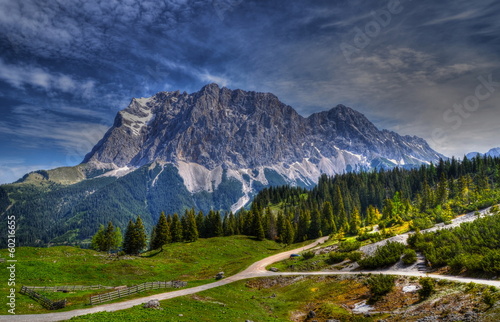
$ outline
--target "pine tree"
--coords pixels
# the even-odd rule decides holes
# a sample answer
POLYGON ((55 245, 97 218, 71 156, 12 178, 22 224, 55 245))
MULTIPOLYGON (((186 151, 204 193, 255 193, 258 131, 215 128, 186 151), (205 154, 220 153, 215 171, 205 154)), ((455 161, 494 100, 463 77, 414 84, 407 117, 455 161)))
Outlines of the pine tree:
POLYGON ((311 216, 311 223, 309 229, 308 235, 309 239, 314 239, 318 238, 322 236, 321 223, 321 217, 320 212, 316 209, 314 209, 311 216))
POLYGON ((288 218, 285 218, 284 221, 284 229, 283 233, 282 242, 287 245, 288 245, 292 244, 295 238, 295 235, 293 226, 288 218))
POLYGON ((339 186, 337 186, 336 189, 335 197, 333 206, 335 215, 336 215, 335 220, 335 222, 337 229, 345 228, 345 227, 347 223, 347 216, 344 204, 343 196, 339 186))
POLYGON ((146 234, 145 229, 140 216, 138 216, 135 223, 131 220, 129 221, 123 242, 123 251, 127 254, 131 254, 136 255, 140 253, 146 246, 146 234))
POLYGON ((182 242, 183 240, 183 234, 182 225, 180 221, 179 217, 177 213, 174 213, 173 217, 172 215, 171 232, 172 238, 172 242, 182 242))
POLYGON ((97 233, 93 236, 91 245, 93 249, 100 251, 107 252, 118 249, 122 242, 122 238, 121 231, 118 226, 116 229, 111 222, 107 222, 109 223, 105 229, 103 225, 101 225, 97 233))
POLYGON ((257 239, 257 240, 261 241, 265 239, 265 232, 263 227, 262 222, 261 216, 259 212, 257 212, 254 214, 254 218, 253 227, 254 235, 257 239))
POLYGON ((134 234, 135 226, 134 222, 130 219, 126 229, 122 247, 124 252, 127 254, 135 254, 134 241, 134 234))
POLYGON ((144 225, 140 216, 138 216, 136 220, 135 226, 136 244, 137 249, 137 253, 141 252, 146 246, 147 244, 147 237, 144 225))
POLYGON ((199 233, 197 227, 196 218, 194 214, 194 210, 190 210, 192 211, 186 211, 186 213, 183 219, 184 219, 185 224, 183 229, 184 233, 184 238, 186 241, 193 242, 197 240, 199 236, 199 233))
POLYGON ((92 238, 91 244, 91 248, 98 251, 105 251, 102 246, 104 243, 104 238, 105 230, 104 225, 101 224, 98 230, 94 236, 92 238))
POLYGON ((349 233, 352 235, 357 235, 361 226, 361 219, 359 211, 357 207, 355 207, 352 214, 351 215, 349 226, 349 233))
POLYGON ((199 237, 202 238, 206 238, 207 236, 205 226, 205 216, 202 211, 199 211, 197 215, 196 216, 196 221, 199 234, 199 237))
POLYGON ((153 232, 151 240, 150 249, 156 249, 160 248, 163 249, 163 246, 171 241, 171 237, 170 228, 166 217, 164 212, 162 212, 156 225, 153 229, 153 232))
POLYGON ((328 235, 336 232, 337 230, 334 219, 333 208, 331 202, 327 201, 323 203, 322 212, 322 230, 325 235, 328 235))
POLYGON ((296 237, 298 242, 300 242, 304 241, 308 239, 308 235, 310 220, 310 216, 308 211, 300 210, 297 226, 297 232, 296 237))

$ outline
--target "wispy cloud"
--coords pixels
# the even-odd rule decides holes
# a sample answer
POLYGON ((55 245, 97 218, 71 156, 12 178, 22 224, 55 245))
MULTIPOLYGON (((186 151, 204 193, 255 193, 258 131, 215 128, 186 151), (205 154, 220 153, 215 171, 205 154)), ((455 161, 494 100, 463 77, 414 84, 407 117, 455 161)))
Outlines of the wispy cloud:
POLYGON ((472 18, 477 17, 479 11, 475 9, 471 9, 464 12, 458 13, 454 15, 450 16, 446 16, 437 18, 423 24, 424 26, 428 26, 440 24, 448 22, 456 21, 460 21, 472 19, 472 18))
MULTIPOLYGON (((52 111, 31 106, 17 106, 14 110, 14 112, 10 119, 0 121, 0 136, 13 139, 21 146, 32 147, 36 146, 40 147, 44 146, 48 146, 53 149, 57 149, 66 154, 65 165, 70 165, 81 162, 84 155, 89 152, 96 143, 103 137, 109 126, 105 124, 80 121, 76 121, 71 117, 56 114, 52 111)), ((71 114, 77 113, 83 115, 79 109, 70 108, 66 108, 65 112, 71 114)))
POLYGON ((0 80, 4 81, 17 88, 23 89, 26 86, 31 86, 44 91, 49 92, 57 91, 77 95, 87 99, 93 95, 95 84, 95 80, 78 80, 68 75, 57 73, 52 73, 45 68, 29 65, 12 65, 5 63, 1 57, 0 60, 0 80))

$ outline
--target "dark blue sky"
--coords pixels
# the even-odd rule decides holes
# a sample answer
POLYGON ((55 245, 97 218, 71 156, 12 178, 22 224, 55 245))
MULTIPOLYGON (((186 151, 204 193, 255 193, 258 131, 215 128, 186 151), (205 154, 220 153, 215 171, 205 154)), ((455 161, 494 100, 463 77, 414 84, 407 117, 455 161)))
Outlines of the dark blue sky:
POLYGON ((215 82, 230 88, 271 92, 305 116, 342 103, 362 112, 379 127, 423 137, 438 151, 449 156, 474 151, 484 152, 493 146, 500 146, 500 63, 500 3, 494 0, 468 1, 367 1, 355 0, 325 1, 285 0, 277 1, 225 0, 193 1, 175 0, 155 1, 70 1, 2 0, 0 6, 0 182, 12 182, 30 170, 78 164, 111 124, 117 111, 126 107, 132 97, 147 97, 164 90, 198 91, 205 84, 215 82))

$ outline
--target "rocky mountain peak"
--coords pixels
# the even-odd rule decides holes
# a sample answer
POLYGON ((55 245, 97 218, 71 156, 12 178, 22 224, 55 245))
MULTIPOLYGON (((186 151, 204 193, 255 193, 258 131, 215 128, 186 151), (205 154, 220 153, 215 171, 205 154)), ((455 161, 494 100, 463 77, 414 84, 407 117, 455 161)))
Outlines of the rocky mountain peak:
POLYGON ((382 159, 375 166, 388 166, 418 164, 438 160, 441 156, 417 138, 402 137, 393 132, 379 130, 362 114, 344 105, 338 105, 330 110, 313 114, 306 118, 302 117, 291 107, 283 103, 274 94, 230 89, 209 83, 199 91, 191 94, 176 92, 161 92, 149 98, 133 99, 128 107, 118 113, 114 125, 105 136, 84 159, 84 163, 96 161, 111 164, 115 167, 137 167, 157 161, 163 162, 196 164, 211 171, 219 167, 226 169, 251 169, 261 167, 283 167, 282 172, 297 172, 301 175, 286 173, 290 177, 304 176, 313 181, 322 173, 332 174, 352 169, 371 168, 374 160, 382 159), (293 170, 294 164, 302 166, 293 170))

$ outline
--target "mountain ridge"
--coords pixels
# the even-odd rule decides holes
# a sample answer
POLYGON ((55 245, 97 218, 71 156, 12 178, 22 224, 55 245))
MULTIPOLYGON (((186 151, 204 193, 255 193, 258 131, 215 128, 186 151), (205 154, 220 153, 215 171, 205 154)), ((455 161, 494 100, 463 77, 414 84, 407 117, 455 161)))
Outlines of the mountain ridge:
POLYGON ((290 185, 313 187, 322 174, 332 175, 345 172, 398 167, 414 167, 439 161, 443 156, 430 148, 425 140, 417 137, 403 136, 389 130, 380 130, 362 114, 343 105, 304 117, 272 94, 222 88, 215 84, 209 84, 197 92, 189 94, 185 92, 160 92, 148 98, 133 98, 127 108, 117 113, 113 125, 78 166, 30 173, 17 183, 0 186, 0 213, 30 214, 18 219, 18 223, 23 229, 20 238, 26 245, 38 245, 52 243, 77 242, 90 237, 100 225, 111 221, 124 229, 128 221, 140 214, 146 227, 151 227, 158 218, 160 211, 182 213, 191 207, 206 213, 210 210, 236 211, 249 203, 257 192, 268 186, 290 185))

